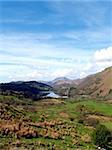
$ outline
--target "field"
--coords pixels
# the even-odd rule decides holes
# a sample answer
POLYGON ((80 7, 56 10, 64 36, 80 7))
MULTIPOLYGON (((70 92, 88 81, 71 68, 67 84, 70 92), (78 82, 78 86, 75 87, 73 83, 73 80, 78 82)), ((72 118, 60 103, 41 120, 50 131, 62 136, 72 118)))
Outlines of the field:
POLYGON ((83 100, 78 100, 78 101, 74 99, 70 100, 52 99, 48 99, 37 101, 32 101, 29 99, 20 99, 16 97, 12 96, 0 96, 0 111, 1 115, 0 124, 0 149, 3 150, 31 150, 93 150, 97 149, 92 140, 92 135, 98 123, 105 125, 112 132, 112 104, 107 101, 83 100))

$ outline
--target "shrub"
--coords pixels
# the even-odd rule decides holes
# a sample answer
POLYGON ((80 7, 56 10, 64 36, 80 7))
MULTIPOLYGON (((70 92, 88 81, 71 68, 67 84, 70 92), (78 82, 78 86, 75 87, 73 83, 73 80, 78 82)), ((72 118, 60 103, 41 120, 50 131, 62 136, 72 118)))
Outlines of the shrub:
POLYGON ((108 144, 111 138, 111 134, 109 130, 103 125, 99 124, 96 128, 96 129, 93 133, 93 141, 95 145, 106 148, 107 146, 108 148, 108 144))
POLYGON ((95 118, 85 118, 84 123, 85 125, 94 126, 92 127, 97 127, 99 123, 99 120, 95 118))

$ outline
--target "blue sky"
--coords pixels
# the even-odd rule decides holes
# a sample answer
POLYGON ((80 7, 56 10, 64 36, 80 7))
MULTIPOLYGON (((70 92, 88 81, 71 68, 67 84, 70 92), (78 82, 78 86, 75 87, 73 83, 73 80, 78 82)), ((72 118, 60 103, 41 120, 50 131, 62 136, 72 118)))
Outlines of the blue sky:
POLYGON ((0 82, 8 82, 14 80, 51 80, 57 77, 65 76, 71 78, 81 78, 93 73, 100 71, 105 68, 112 65, 112 13, 111 9, 112 5, 112 0, 85 0, 81 1, 79 0, 75 1, 75 0, 66 1, 62 0, 42 1, 23 1, 11 0, 4 1, 0 0, 0 82))

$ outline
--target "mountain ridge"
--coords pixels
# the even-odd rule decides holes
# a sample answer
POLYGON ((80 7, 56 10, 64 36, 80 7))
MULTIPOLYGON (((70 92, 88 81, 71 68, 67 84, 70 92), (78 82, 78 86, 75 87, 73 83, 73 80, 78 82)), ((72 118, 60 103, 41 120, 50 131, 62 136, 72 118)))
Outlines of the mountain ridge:
MULTIPOLYGON (((55 89, 58 94, 64 95, 68 95, 70 97, 75 97, 77 95, 88 95, 94 97, 104 97, 108 95, 110 95, 110 99, 112 97, 110 93, 111 93, 112 87, 112 66, 109 67, 104 69, 104 70, 94 74, 90 75, 89 75, 86 77, 81 79, 77 79, 69 80, 71 79, 66 80, 62 80, 60 83, 60 80, 57 79, 55 83, 51 84, 51 86, 55 89)), ((64 79, 63 77, 62 79, 64 79)))
POLYGON ((73 97, 78 96, 85 96, 83 95, 94 97, 104 97, 109 96, 107 97, 112 98, 112 66, 107 68, 102 71, 95 74, 93 74, 81 79, 71 79, 64 77, 60 77, 55 79, 51 81, 46 82, 32 81, 19 81, 7 83, 1 83, 0 86, 0 93, 3 94, 19 94, 30 98, 37 99, 41 97, 42 97, 42 95, 48 94, 49 91, 53 91, 61 96, 73 97))

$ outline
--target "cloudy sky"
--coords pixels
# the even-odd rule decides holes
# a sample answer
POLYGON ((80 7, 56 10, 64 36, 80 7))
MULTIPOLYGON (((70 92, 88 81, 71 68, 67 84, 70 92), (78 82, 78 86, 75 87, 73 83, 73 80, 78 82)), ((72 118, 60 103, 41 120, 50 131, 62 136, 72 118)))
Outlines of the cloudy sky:
POLYGON ((100 71, 109 66, 112 66, 112 9, 112 0, 65 0, 67 1, 61 0, 48 0, 50 1, 44 0, 45 1, 39 0, 28 1, 26 0, 22 1, 14 0, 0 0, 0 82, 8 82, 14 80, 51 80, 57 77, 61 77, 65 76, 71 78, 81 78, 93 73, 100 71))

